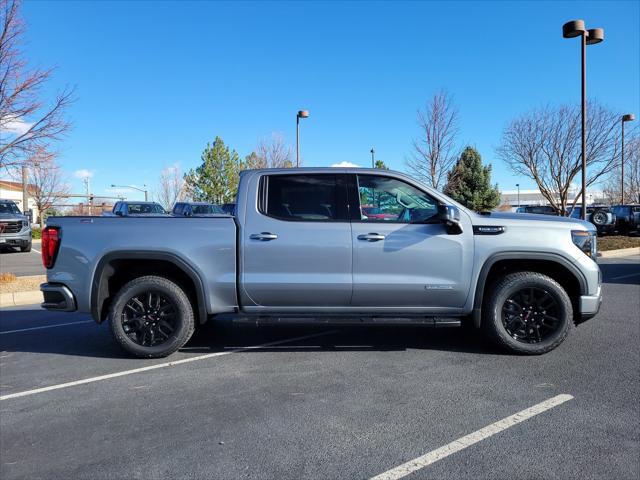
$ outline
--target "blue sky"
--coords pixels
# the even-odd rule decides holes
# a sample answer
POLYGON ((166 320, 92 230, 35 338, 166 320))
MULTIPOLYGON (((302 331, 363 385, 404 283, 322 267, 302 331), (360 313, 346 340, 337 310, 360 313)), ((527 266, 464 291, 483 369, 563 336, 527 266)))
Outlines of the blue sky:
POLYGON ((323 2, 229 3, 213 2, 25 2, 22 13, 27 23, 26 53, 32 65, 58 66, 49 94, 67 84, 77 86, 77 101, 69 112, 75 128, 61 146, 61 164, 71 176, 75 191, 81 191, 81 181, 73 177, 75 170, 92 170, 93 193, 104 194, 112 183, 156 186, 161 169, 178 163, 184 171, 198 164, 205 144, 217 135, 243 156, 251 151, 259 138, 279 131, 294 146, 296 110, 308 108, 312 116, 301 124, 301 150, 306 166, 325 166, 343 161, 368 166, 371 146, 391 168, 402 170, 414 137, 419 134, 414 114, 441 87, 453 94, 460 111, 461 142, 477 146, 486 163, 493 163, 494 177, 502 189, 534 187, 532 181, 514 176, 494 155, 505 124, 516 115, 548 103, 579 102, 579 40, 563 40, 560 28, 565 21, 582 17, 589 27, 605 27, 606 42, 588 48, 588 94, 619 111, 640 113, 640 2, 631 2, 323 2))

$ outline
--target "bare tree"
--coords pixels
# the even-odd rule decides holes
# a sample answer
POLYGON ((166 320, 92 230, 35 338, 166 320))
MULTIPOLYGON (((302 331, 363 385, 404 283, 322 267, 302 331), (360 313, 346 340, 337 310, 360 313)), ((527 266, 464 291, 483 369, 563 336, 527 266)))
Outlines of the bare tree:
POLYGON ((457 159, 457 155, 455 142, 458 134, 458 111, 450 94, 443 90, 434 95, 430 102, 426 105, 424 110, 417 110, 417 120, 421 133, 419 137, 413 141, 413 152, 407 162, 407 168, 412 175, 437 189, 441 189, 447 181, 447 173, 451 170, 457 159))
MULTIPOLYGON (((572 185, 581 171, 581 124, 579 107, 563 105, 558 107, 547 107, 531 111, 512 121, 505 129, 497 153, 515 173, 533 179, 547 201, 563 215, 567 214, 568 198, 572 185)), ((619 115, 597 103, 592 102, 588 104, 586 147, 587 186, 593 185, 598 179, 612 170, 619 161, 620 156, 619 127, 619 115)), ((581 197, 581 193, 573 198, 572 208, 581 197)))
POLYGON ((246 157, 244 168, 250 169, 267 168, 291 168, 293 165, 292 154, 292 150, 291 146, 287 145, 283 136, 278 133, 272 133, 270 137, 259 139, 256 150, 246 157))
POLYGON ((28 182, 31 186, 30 195, 33 199, 39 214, 39 224, 43 227, 46 211, 50 208, 69 193, 69 186, 63 173, 61 168, 56 161, 56 154, 41 149, 26 162, 28 173, 28 182))
MULTIPOLYGON (((625 202, 632 203, 640 202, 640 139, 635 131, 625 143, 625 163, 624 180, 625 202)), ((605 178, 602 183, 604 196, 607 202, 613 204, 620 203, 621 199, 621 168, 618 164, 605 178)))
POLYGON ((52 141, 60 139, 70 127, 70 123, 64 119, 64 113, 72 100, 72 89, 65 89, 58 94, 51 104, 45 104, 41 98, 41 89, 52 76, 53 70, 28 69, 20 48, 25 27, 18 13, 20 4, 19 0, 0 0, 0 77, 0 169, 20 165, 43 149, 48 150, 52 141))
POLYGON ((184 200, 186 197, 186 192, 185 183, 179 167, 177 164, 166 168, 161 171, 158 190, 156 197, 158 202, 167 210, 171 210, 173 206, 176 202, 184 200))

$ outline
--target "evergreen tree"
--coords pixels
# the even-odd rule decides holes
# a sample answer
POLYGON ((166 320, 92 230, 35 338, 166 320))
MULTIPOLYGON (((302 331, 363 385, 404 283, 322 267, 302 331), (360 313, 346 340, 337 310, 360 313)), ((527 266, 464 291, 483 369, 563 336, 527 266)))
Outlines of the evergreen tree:
POLYGON ((204 201, 223 204, 235 202, 239 178, 239 173, 243 166, 236 151, 226 146, 220 137, 216 137, 212 145, 208 143, 201 157, 203 163, 195 169, 191 169, 184 177, 186 189, 194 201, 204 201))
POLYGON ((386 165, 383 160, 375 160, 375 168, 380 169, 389 170, 389 169, 386 165))
POLYGON ((497 184, 491 187, 491 165, 483 166, 480 154, 474 148, 467 146, 454 166, 447 176, 448 180, 443 192, 460 203, 473 210, 478 212, 491 210, 499 204, 500 200, 500 194, 497 184))

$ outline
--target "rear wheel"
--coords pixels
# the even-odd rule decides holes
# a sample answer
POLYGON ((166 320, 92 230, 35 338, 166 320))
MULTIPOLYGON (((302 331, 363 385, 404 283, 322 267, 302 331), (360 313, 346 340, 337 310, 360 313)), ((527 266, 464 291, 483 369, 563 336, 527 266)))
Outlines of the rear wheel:
POLYGON ((194 318, 193 309, 188 297, 181 287, 164 277, 152 276, 138 277, 124 285, 117 294, 110 308, 109 323, 114 337, 125 350, 135 356, 143 358, 155 358, 168 356, 186 344, 194 332, 194 318))
POLYGON ((483 327, 492 341, 501 347, 513 353, 536 355, 551 351, 563 342, 570 330, 573 317, 573 311, 570 298, 560 284, 548 276, 535 272, 518 272, 507 275, 493 286, 483 309, 483 327))
POLYGON ((598 227, 602 227, 606 224, 608 219, 607 216, 606 212, 601 210, 595 210, 591 215, 591 222, 598 227))

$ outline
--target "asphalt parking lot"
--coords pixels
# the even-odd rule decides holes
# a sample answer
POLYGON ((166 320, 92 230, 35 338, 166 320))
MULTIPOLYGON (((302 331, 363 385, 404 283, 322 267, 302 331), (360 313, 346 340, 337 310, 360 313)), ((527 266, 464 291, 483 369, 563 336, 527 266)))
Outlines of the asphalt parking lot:
POLYGON ((263 326, 203 327, 183 350, 167 359, 145 361, 126 357, 111 338, 106 325, 96 326, 86 315, 49 313, 25 307, 0 311, 0 477, 4 479, 121 478, 348 478, 400 478, 403 473, 394 468, 415 460, 415 469, 404 478, 486 479, 591 478, 639 479, 640 473, 640 256, 602 261, 605 300, 598 317, 574 329, 561 347, 541 357, 519 357, 500 353, 471 334, 455 329, 428 330, 416 327, 337 327, 263 326), (547 405, 531 414, 530 406, 547 405), (507 419, 518 412, 517 422, 507 419), (482 431, 470 440, 466 435, 482 431))
POLYGON ((8 272, 13 273, 17 276, 44 275, 45 270, 42 264, 40 248, 40 244, 33 243, 31 252, 25 252, 23 253, 16 249, 2 248, 0 251, 0 273, 4 273, 8 272))

